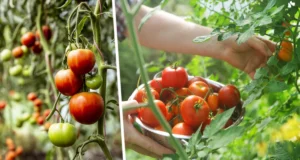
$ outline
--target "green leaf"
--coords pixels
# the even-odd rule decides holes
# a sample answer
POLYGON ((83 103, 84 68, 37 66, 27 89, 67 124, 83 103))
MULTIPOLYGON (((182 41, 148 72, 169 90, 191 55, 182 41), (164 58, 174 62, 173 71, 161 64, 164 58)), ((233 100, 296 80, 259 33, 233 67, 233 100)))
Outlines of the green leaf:
POLYGON ((88 18, 88 16, 84 16, 81 20, 77 26, 77 31, 79 36, 84 26, 86 21, 88 18))
POLYGON ((288 89, 288 85, 283 82, 275 80, 271 80, 267 85, 265 89, 267 90, 265 91, 272 92, 280 92, 285 90, 288 89))
POLYGON ((235 34, 237 33, 230 31, 228 32, 227 32, 218 36, 218 41, 223 41, 229 38, 235 34))
POLYGON ((284 5, 281 5, 281 6, 277 8, 273 11, 271 12, 271 16, 273 16, 280 12, 284 7, 284 5))
POLYGON ((205 129, 203 134, 203 138, 207 138, 211 137, 220 130, 223 129, 223 128, 228 120, 231 116, 235 108, 236 107, 234 107, 230 109, 225 111, 221 114, 217 115, 211 122, 210 125, 208 125, 205 129))
POLYGON ((282 67, 280 71, 282 75, 287 75, 297 70, 298 68, 297 62, 294 60, 290 62, 286 64, 286 65, 282 67))
POLYGON ((260 97, 264 88, 263 86, 261 87, 260 87, 257 91, 253 93, 245 100, 243 104, 243 108, 255 100, 260 97))
POLYGON ((198 158, 203 158, 207 156, 209 152, 209 150, 201 150, 203 151, 199 151, 197 154, 198 158))
POLYGON ((266 7, 265 6, 264 12, 270 9, 276 4, 276 0, 270 0, 266 7))
POLYGON ((209 40, 210 38, 211 40, 212 35, 208 35, 206 36, 199 36, 194 39, 193 38, 193 42, 198 43, 204 42, 209 40))
POLYGON ((259 26, 267 25, 272 23, 272 18, 268 16, 264 16, 263 18, 259 20, 258 25, 259 26))
POLYGON ((227 129, 223 130, 222 130, 214 135, 215 136, 210 137, 211 141, 209 141, 208 148, 213 149, 217 149, 227 145, 228 144, 244 133, 244 127, 238 126, 233 126, 227 129))
POLYGON ((57 8, 60 9, 67 7, 72 1, 73 0, 68 0, 61 6, 57 8))
POLYGON ((254 28, 252 27, 250 28, 245 32, 240 35, 237 40, 237 44, 239 44, 239 45, 247 41, 254 33, 254 28))
POLYGON ((268 70, 267 72, 266 68, 261 68, 257 69, 257 70, 254 76, 254 79, 258 79, 263 77, 267 77, 268 75, 268 70))
POLYGON ((274 119, 270 117, 269 117, 265 119, 258 125, 258 130, 261 131, 266 127, 264 126, 266 126, 274 119))
POLYGON ((300 143, 296 143, 288 141, 282 141, 284 142, 279 142, 275 143, 275 145, 269 147, 268 154, 269 156, 270 154, 269 158, 273 159, 284 160, 293 160, 300 159, 299 150, 300 152, 300 143))
POLYGON ((276 66, 277 65, 279 61, 276 56, 273 56, 269 58, 267 62, 268 65, 271 66, 276 66))

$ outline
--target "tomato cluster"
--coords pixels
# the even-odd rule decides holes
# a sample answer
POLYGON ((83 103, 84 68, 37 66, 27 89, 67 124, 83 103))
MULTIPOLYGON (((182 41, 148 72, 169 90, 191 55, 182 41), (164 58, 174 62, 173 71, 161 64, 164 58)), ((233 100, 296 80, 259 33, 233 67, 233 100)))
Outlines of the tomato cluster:
MULTIPOLYGON (((188 135, 192 135, 201 125, 201 131, 203 132, 206 126, 210 124, 211 119, 216 115, 221 113, 225 110, 234 107, 241 107, 240 92, 234 85, 228 85, 224 86, 214 83, 212 83, 201 77, 196 77, 189 79, 187 73, 183 67, 167 67, 162 72, 162 78, 155 78, 149 82, 151 88, 151 92, 155 100, 154 102, 171 126, 173 134, 188 135)), ((149 107, 143 107, 138 110, 138 117, 143 123, 158 130, 162 130, 161 126, 149 107)), ((147 95, 145 89, 143 88, 136 91, 134 99, 139 103, 143 103, 147 102, 147 95)), ((234 120, 231 118, 224 127, 225 128, 233 124, 234 120)))
POLYGON ((5 160, 14 160, 20 155, 23 153, 23 147, 19 146, 16 148, 14 143, 12 139, 10 138, 6 138, 6 142, 7 150, 8 150, 5 156, 5 160))

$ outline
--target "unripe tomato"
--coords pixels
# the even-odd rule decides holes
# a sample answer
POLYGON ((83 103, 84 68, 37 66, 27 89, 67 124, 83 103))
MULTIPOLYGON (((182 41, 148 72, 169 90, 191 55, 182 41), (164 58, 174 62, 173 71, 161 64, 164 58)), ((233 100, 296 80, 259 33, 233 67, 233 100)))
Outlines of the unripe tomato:
POLYGON ((31 49, 32 49, 33 53, 36 54, 36 55, 41 53, 43 49, 39 41, 35 41, 35 42, 31 49))
POLYGON ((18 128, 22 127, 24 122, 19 118, 17 118, 16 121, 16 127, 18 128))
POLYGON ((185 86, 188 81, 188 75, 184 68, 180 67, 173 68, 171 67, 166 67, 162 72, 162 86, 165 88, 170 87, 177 88, 181 88, 185 86))
MULTIPOLYGON (((43 26, 42 27, 42 31, 44 36, 46 40, 50 40, 52 35, 52 32, 49 26, 45 25, 43 26)), ((40 38, 40 34, 37 30, 36 32, 36 36, 39 40, 40 38)))
POLYGON ((75 142, 77 137, 76 136, 76 129, 74 125, 67 123, 55 123, 51 125, 48 131, 48 136, 52 144, 59 147, 67 147, 72 146, 75 142))
POLYGON ((27 95, 27 99, 31 101, 35 101, 33 100, 37 99, 37 94, 33 92, 31 92, 27 95))
POLYGON ((15 58, 19 58, 23 56, 23 51, 21 47, 19 46, 17 47, 15 47, 12 51, 12 53, 15 58))
POLYGON ((98 121, 101 117, 103 113, 104 109, 104 103, 102 97, 98 93, 88 92, 81 92, 72 96, 69 103, 69 107, 70 113, 75 120, 80 123, 85 124, 92 124, 98 121))
POLYGON ((100 87, 102 83, 102 81, 103 81, 101 76, 97 74, 98 75, 94 75, 96 76, 86 78, 86 79, 85 83, 88 88, 92 89, 96 89, 100 87))
POLYGON ((35 37, 34 33, 30 32, 28 32, 24 34, 21 38, 21 43, 26 46, 29 47, 33 46, 35 42, 35 37))
MULTIPOLYGON (((138 110, 138 115, 141 121, 147 125, 151 127, 155 127, 159 125, 160 124, 156 117, 152 111, 150 107, 143 107, 138 110)), ((165 105, 162 101, 158 100, 154 100, 154 102, 164 117, 168 116, 167 115, 167 110, 165 105)))
POLYGON ((23 65, 24 63, 24 59, 22 58, 16 58, 18 59, 14 59, 14 63, 16 64, 23 65))
POLYGON ((193 128, 187 124, 183 122, 176 124, 172 129, 172 133, 175 134, 184 135, 189 136, 193 134, 194 132, 193 128))
POLYGON ((28 51, 28 47, 24 45, 22 45, 21 48, 25 56, 26 54, 27 56, 28 51))
POLYGON ((71 96, 75 94, 81 89, 83 82, 80 76, 74 74, 72 70, 68 69, 64 70, 59 70, 55 76, 55 83, 58 90, 63 94, 67 96, 71 96))
POLYGON ((21 99, 22 98, 20 93, 16 92, 12 95, 12 99, 15 101, 20 101, 21 99))
POLYGON ((73 72, 78 75, 86 74, 87 73, 92 70, 95 64, 95 58, 94 54, 91 50, 87 49, 77 49, 70 52, 67 57, 67 61, 68 65, 73 72))
POLYGON ((1 53, 0 58, 1 56, 1 60, 2 62, 9 61, 10 60, 12 56, 12 52, 8 49, 4 49, 1 53))
POLYGON ((31 75, 31 69, 29 68, 25 69, 23 69, 22 74, 24 77, 30 77, 31 75))
POLYGON ((204 99, 198 96, 194 95, 190 95, 183 100, 180 107, 180 112, 182 116, 184 122, 189 125, 196 129, 197 128, 204 122, 206 121, 209 116, 209 110, 210 110, 208 105, 204 99))
POLYGON ((21 74, 22 72, 22 66, 20 65, 16 65, 12 67, 9 69, 9 74, 13 76, 16 76, 21 74))
POLYGON ((6 106, 6 101, 2 100, 0 102, 0 110, 3 110, 6 106))
POLYGON ((43 103, 43 101, 42 100, 37 98, 36 100, 35 98, 34 102, 33 100, 34 106, 41 107, 43 103))
POLYGON ((21 86, 22 86, 26 83, 25 82, 24 78, 20 77, 17 79, 17 84, 21 86))
POLYGON ((23 113, 20 118, 20 120, 24 122, 30 119, 30 114, 26 113, 23 113))
POLYGON ((218 95, 219 93, 219 102, 221 106, 225 106, 227 108, 231 108, 238 105, 240 101, 240 93, 239 91, 235 86, 231 85, 227 85, 223 87, 222 87, 219 92, 218 95))

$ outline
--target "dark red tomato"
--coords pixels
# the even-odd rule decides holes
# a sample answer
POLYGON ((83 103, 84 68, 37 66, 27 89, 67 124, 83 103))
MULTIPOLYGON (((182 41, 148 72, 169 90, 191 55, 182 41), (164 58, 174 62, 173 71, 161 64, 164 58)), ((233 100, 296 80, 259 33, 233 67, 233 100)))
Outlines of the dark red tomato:
POLYGON ((171 88, 164 88, 163 90, 162 88, 160 95, 160 99, 165 102, 167 102, 173 99, 174 97, 174 92, 170 90, 174 90, 171 88))
POLYGON ((209 110, 210 110, 208 105, 204 99, 198 96, 194 95, 191 95, 186 98, 185 98, 181 104, 180 108, 180 112, 184 122, 193 127, 193 128, 197 128, 204 122, 208 119, 209 115, 209 110))
POLYGON ((162 72, 162 86, 165 88, 170 87, 177 88, 181 88, 185 86, 188 80, 188 75, 184 68, 180 67, 173 68, 171 67, 166 67, 162 72))
POLYGON ((94 54, 91 50, 87 49, 77 49, 70 52, 69 53, 67 57, 67 61, 68 65, 72 71, 76 74, 80 75, 85 74, 91 71, 93 68, 95 64, 95 58, 94 54))
POLYGON ((206 126, 210 125, 211 121, 211 118, 208 118, 203 124, 202 122, 201 130, 202 134, 204 130, 205 130, 206 126))
POLYGON ((36 54, 40 54, 41 53, 43 49, 39 41, 35 41, 35 42, 31 49, 32 49, 33 53, 36 54))
POLYGON ((38 117, 37 122, 37 124, 42 125, 44 124, 44 118, 45 117, 42 116, 38 117))
POLYGON ((35 98, 34 102, 33 100, 34 106, 41 107, 43 103, 43 101, 42 100, 37 98, 36 100, 35 98))
POLYGON ((98 93, 88 92, 81 92, 72 96, 69 103, 69 107, 70 113, 75 120, 80 123, 85 124, 92 124, 96 122, 100 119, 103 114, 104 108, 104 103, 102 97, 98 93))
POLYGON ((46 109, 45 111, 44 109, 43 116, 45 119, 51 112, 51 110, 50 109, 46 109))
POLYGON ((231 119, 229 119, 226 123, 224 127, 223 128, 225 129, 229 127, 233 124, 233 120, 231 119))
MULTIPOLYGON (((138 90, 134 98, 138 103, 140 103, 147 102, 148 100, 147 94, 145 88, 141 88, 143 89, 138 90)), ((154 98, 155 99, 159 99, 159 93, 155 90, 151 88, 151 92, 154 98)))
MULTIPOLYGON (((42 28, 43 34, 46 40, 50 40, 52 35, 52 32, 49 26, 46 25, 42 26, 42 28)), ((38 31, 36 31, 36 36, 39 40, 40 39, 40 35, 38 31)))
MULTIPOLYGON (((155 127, 159 125, 160 124, 156 117, 152 111, 150 107, 142 107, 144 108, 140 108, 140 110, 138 112, 139 117, 142 122, 147 125, 154 128, 155 127)), ((154 100, 154 102, 159 109, 163 116, 166 117, 167 111, 165 104, 161 101, 159 100, 154 100)))
POLYGON ((28 48, 33 46, 35 42, 35 34, 31 32, 28 32, 24 34, 21 38, 21 43, 26 46, 28 47, 28 48))
POLYGON ((207 84, 209 83, 203 78, 198 76, 196 77, 191 78, 193 79, 188 80, 187 87, 189 87, 192 83, 197 81, 201 81, 207 84))
POLYGON ((0 110, 3 110, 6 106, 6 101, 2 101, 4 100, 0 101, 0 110))
POLYGON ((37 94, 33 92, 31 92, 27 95, 27 99, 31 101, 33 101, 37 98, 37 94))
POLYGON ((178 115, 174 117, 171 122, 172 126, 174 126, 179 123, 183 122, 183 120, 181 116, 179 115, 178 115))
POLYGON ((189 136, 193 134, 194 132, 193 128, 187 124, 183 122, 176 124, 172 129, 172 133, 175 134, 184 135, 189 136))
POLYGON ((23 56, 23 51, 21 46, 17 46, 19 47, 15 47, 12 51, 12 53, 15 58, 19 58, 23 56))
POLYGON ((155 90, 160 94, 161 91, 163 87, 162 86, 162 79, 161 78, 157 78, 150 81, 150 87, 154 89, 155 90))
POLYGON ((74 74, 71 69, 65 69, 67 70, 62 70, 58 71, 56 75, 55 76, 55 83, 58 90, 63 94, 67 96, 71 96, 75 94, 81 89, 83 82, 80 76, 74 74))
POLYGON ((217 113, 217 110, 219 107, 218 93, 212 93, 214 94, 210 94, 207 99, 207 102, 210 108, 210 109, 213 113, 217 113))
POLYGON ((240 93, 239 91, 235 86, 231 85, 227 85, 223 87, 222 87, 219 92, 219 102, 221 106, 225 106, 227 108, 231 108, 238 105, 240 102, 240 93))
POLYGON ((188 88, 190 92, 191 92, 195 95, 199 96, 203 98, 207 98, 208 95, 210 90, 209 91, 209 86, 205 83, 201 81, 197 81, 193 83, 188 87, 190 88, 188 88))

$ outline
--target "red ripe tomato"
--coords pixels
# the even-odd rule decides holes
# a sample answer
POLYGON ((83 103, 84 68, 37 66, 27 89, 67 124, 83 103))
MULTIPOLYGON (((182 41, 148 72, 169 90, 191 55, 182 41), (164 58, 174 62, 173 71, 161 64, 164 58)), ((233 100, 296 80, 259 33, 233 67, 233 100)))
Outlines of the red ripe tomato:
POLYGON ((166 89, 162 89, 160 95, 160 99, 165 102, 167 102, 173 99, 174 97, 174 92, 170 90, 174 90, 171 88, 164 88, 166 89))
POLYGON ((45 109, 47 110, 44 110, 43 115, 45 119, 51 112, 51 110, 49 109, 45 109))
POLYGON ((85 74, 92 70, 95 64, 95 58, 94 54, 91 50, 87 49, 77 49, 72 51, 68 53, 67 61, 68 65, 72 71, 76 74, 80 75, 85 74))
POLYGON ((171 103, 170 102, 166 104, 166 108, 167 112, 166 116, 166 120, 169 121, 175 116, 179 114, 179 107, 173 104, 171 107, 171 103))
POLYGON ((161 91, 163 87, 162 86, 162 79, 161 78, 157 78, 150 81, 150 87, 154 89, 155 90, 160 94, 161 91))
POLYGON ((75 120, 80 123, 85 124, 92 124, 96 122, 100 119, 103 114, 104 108, 104 103, 102 97, 98 93, 88 92, 81 92, 72 96, 69 103, 69 107, 70 113, 75 120))
POLYGON ((209 86, 205 83, 201 81, 197 81, 193 83, 189 86, 189 88, 188 89, 195 95, 199 96, 203 98, 206 98, 207 97, 210 90, 209 91, 209 86))
POLYGON ((55 83, 58 90, 63 94, 67 96, 71 96, 75 94, 81 89, 83 82, 80 76, 74 74, 71 69, 65 69, 67 70, 62 70, 58 71, 56 75, 55 76, 55 83))
POLYGON ((161 131, 165 131, 163 127, 160 125, 156 127, 153 129, 161 131))
POLYGON ((176 92, 176 96, 174 97, 175 99, 177 95, 179 99, 182 100, 186 97, 192 94, 192 92, 187 88, 181 88, 175 91, 176 92))
POLYGON ((169 67, 166 67, 162 72, 162 86, 165 88, 170 87, 177 88, 181 88, 185 86, 188 80, 188 75, 184 68, 180 67, 173 68, 169 67))
POLYGON ((19 58, 23 56, 23 51, 21 46, 17 46, 19 47, 15 47, 12 51, 12 53, 15 58, 19 58))
POLYGON ((171 122, 172 126, 174 126, 179 123, 183 122, 183 120, 181 116, 179 115, 178 115, 174 117, 171 122))
POLYGON ((43 103, 43 101, 42 100, 37 98, 36 100, 35 98, 34 102, 33 100, 34 106, 41 107, 43 103))
POLYGON ((41 53, 43 49, 39 41, 35 41, 35 42, 31 49, 32 49, 32 51, 36 54, 40 54, 41 53))
POLYGON ((229 119, 226 123, 224 127, 223 128, 225 129, 229 127, 233 124, 233 120, 231 119, 229 119))
POLYGON ((37 98, 37 94, 33 92, 31 92, 27 95, 27 99, 31 101, 33 101, 37 98))
POLYGON ((42 125, 44 124, 44 118, 45 117, 42 116, 38 117, 37 122, 37 124, 42 125))
POLYGON ((180 108, 180 112, 184 122, 189 125, 195 128, 197 128, 204 122, 208 119, 209 115, 209 110, 210 110, 208 105, 204 99, 198 96, 192 95, 191 95, 186 98, 185 98, 181 104, 180 108))
MULTIPOLYGON (((150 107, 142 107, 144 108, 140 108, 138 112, 138 115, 141 121, 147 125, 149 125, 151 127, 155 127, 159 125, 160 124, 158 120, 156 118, 150 107)), ((167 111, 165 104, 162 101, 158 100, 154 100, 154 102, 159 109, 163 115, 165 117, 166 117, 167 111)))
POLYGON ((24 34, 21 38, 21 43, 24 45, 28 47, 32 47, 34 45, 35 41, 35 37, 34 33, 30 32, 28 32, 24 34))
POLYGON ((2 101, 4 100, 0 101, 0 110, 4 109, 6 105, 6 101, 2 101))
POLYGON ((219 106, 218 93, 212 93, 214 94, 210 94, 208 97, 207 102, 209 106, 211 111, 214 113, 216 113, 218 108, 219 108, 219 106))
POLYGON ((240 102, 240 93, 239 91, 235 86, 231 85, 227 85, 223 87, 222 87, 219 92, 219 101, 220 105, 225 106, 227 108, 231 108, 238 105, 240 102))
POLYGON ((193 83, 197 81, 201 81, 207 84, 209 83, 203 78, 198 76, 194 77, 192 79, 188 80, 187 87, 188 87, 193 83))
POLYGON ((206 126, 210 125, 211 121, 211 118, 208 118, 203 124, 202 122, 201 130, 202 134, 204 130, 205 130, 206 126))
POLYGON ((176 124, 172 129, 172 133, 175 134, 184 135, 189 136, 193 134, 194 132, 193 128, 187 124, 183 122, 176 124))
MULTIPOLYGON (((42 28, 43 34, 46 40, 50 40, 52 35, 52 32, 49 26, 46 25, 42 26, 42 28)), ((40 35, 38 31, 36 31, 36 36, 39 40, 40 39, 40 35)))
MULTIPOLYGON (((148 102, 147 101, 148 99, 147 94, 145 88, 141 88, 143 89, 138 90, 134 98, 138 103, 148 102)), ((155 90, 151 88, 151 92, 154 98, 155 99, 159 99, 159 93, 155 90)))

